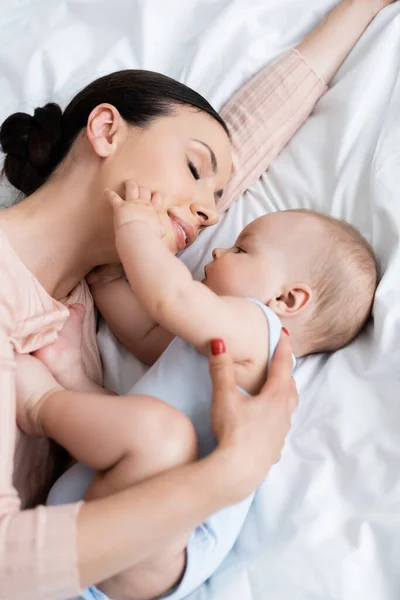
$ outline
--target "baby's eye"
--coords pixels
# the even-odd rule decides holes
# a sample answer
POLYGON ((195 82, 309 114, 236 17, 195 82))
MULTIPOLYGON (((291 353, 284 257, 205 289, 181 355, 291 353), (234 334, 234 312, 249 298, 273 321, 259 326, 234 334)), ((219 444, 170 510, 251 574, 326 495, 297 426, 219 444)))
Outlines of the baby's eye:
POLYGON ((238 246, 235 247, 236 253, 245 253, 245 250, 242 248, 238 246))
POLYGON ((200 178, 199 172, 198 170, 193 163, 194 162, 188 161, 188 166, 195 180, 199 180, 200 178))

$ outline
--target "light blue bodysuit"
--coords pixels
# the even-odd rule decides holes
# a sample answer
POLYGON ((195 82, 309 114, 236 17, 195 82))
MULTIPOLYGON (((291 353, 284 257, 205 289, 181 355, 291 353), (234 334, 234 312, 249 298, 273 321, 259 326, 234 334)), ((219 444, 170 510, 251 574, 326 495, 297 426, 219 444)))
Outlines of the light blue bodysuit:
MULTIPOLYGON (((200 458, 208 455, 217 445, 212 431, 210 415, 212 388, 207 359, 192 346, 180 338, 175 338, 158 360, 132 388, 128 394, 137 394, 150 395, 164 401, 187 415, 191 420, 197 432, 200 458)), ((231 550, 240 532, 254 497, 253 494, 242 502, 219 511, 194 530, 188 542, 186 570, 180 583, 169 593, 162 597, 170 600, 179 600, 187 596, 211 576, 231 550)), ((56 483, 50 493, 48 504, 60 504, 74 502, 81 500, 95 472, 79 462, 63 475, 56 483)), ((258 301, 248 299, 258 305, 265 315, 269 328, 269 362, 272 358, 281 335, 281 322, 273 311, 258 301)), ((106 596, 96 588, 87 588, 81 598, 87 600, 92 599, 107 600, 106 596)))

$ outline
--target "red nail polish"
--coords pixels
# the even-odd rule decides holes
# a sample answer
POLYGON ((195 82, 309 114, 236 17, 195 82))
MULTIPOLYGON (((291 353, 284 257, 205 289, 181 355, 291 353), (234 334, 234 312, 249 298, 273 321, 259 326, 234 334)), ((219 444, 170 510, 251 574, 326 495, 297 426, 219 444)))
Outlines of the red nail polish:
POLYGON ((282 331, 287 335, 289 336, 290 335, 288 331, 285 327, 282 327, 282 331))
POLYGON ((215 339, 211 341, 211 351, 213 355, 217 355, 222 354, 226 352, 225 342, 221 339, 215 339))

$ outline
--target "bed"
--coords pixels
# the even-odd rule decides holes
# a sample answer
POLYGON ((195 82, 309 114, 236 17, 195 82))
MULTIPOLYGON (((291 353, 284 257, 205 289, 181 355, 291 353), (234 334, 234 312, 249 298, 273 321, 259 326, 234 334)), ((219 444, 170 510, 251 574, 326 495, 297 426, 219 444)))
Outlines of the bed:
MULTIPOLYGON (((206 231, 182 257, 196 276, 201 278, 204 264, 210 260, 212 247, 230 245, 244 225, 265 212, 297 207, 313 208, 348 220, 362 231, 376 249, 383 272, 374 307, 374 323, 349 347, 331 356, 315 356, 299 361, 295 374, 301 398, 281 460, 271 471, 260 491, 235 547, 215 575, 189 598, 195 600, 399 600, 400 590, 400 300, 400 3, 393 4, 378 16, 339 71, 330 88, 309 119, 264 176, 228 210, 218 227, 206 231)), ((0 120, 16 110, 29 110, 51 99, 64 104, 76 91, 98 76, 122 68, 143 68, 160 71, 183 81, 201 92, 218 108, 247 77, 299 40, 336 4, 331 0, 68 0, 12 0, 0 7, 0 120)), ((127 392, 143 370, 102 325, 98 337, 105 369, 106 384, 120 393, 127 392)), ((3 183, 0 189, 1 204, 6 205, 14 199, 13 190, 3 183)))

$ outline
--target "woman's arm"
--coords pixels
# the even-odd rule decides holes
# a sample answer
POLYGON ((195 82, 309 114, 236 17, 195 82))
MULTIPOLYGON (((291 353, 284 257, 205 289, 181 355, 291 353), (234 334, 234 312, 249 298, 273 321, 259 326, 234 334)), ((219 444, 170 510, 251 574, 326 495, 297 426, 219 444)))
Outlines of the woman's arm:
MULTIPOLYGON (((224 351, 221 341, 214 346, 216 354, 210 357, 210 362, 213 385, 212 419, 214 431, 219 444, 217 450, 205 459, 161 474, 122 492, 100 500, 83 504, 51 507, 40 507, 34 510, 18 512, 18 504, 3 504, 0 520, 0 587, 4 600, 25 600, 28 589, 30 600, 64 600, 79 594, 80 588, 97 583, 141 562, 164 547, 174 535, 193 529, 212 514, 225 506, 239 502, 257 488, 272 466, 279 458, 285 437, 290 427, 290 416, 297 403, 297 393, 291 375, 292 365, 290 343, 284 335, 272 361, 269 378, 259 395, 251 399, 237 390, 232 360, 224 351)), ((6 469, 11 474, 11 464, 6 465, 1 454, 0 463, 3 473, 6 469)), ((6 423, 1 413, 0 424, 6 423)), ((1 412, 5 404, 1 402, 0 407, 1 412)))
POLYGON ((191 530, 221 508, 242 501, 259 486, 274 463, 279 460, 284 439, 290 427, 290 416, 297 404, 297 392, 291 375, 292 361, 289 339, 283 334, 271 365, 268 380, 259 395, 251 399, 237 390, 232 359, 225 351, 221 340, 217 341, 216 354, 210 356, 210 367, 213 385, 212 420, 214 432, 219 443, 217 450, 204 459, 163 473, 132 488, 104 499, 83 505, 78 518, 78 550, 82 587, 109 577, 146 559, 168 543, 172 537, 191 530))
POLYGON ((79 585, 76 558, 76 517, 79 506, 55 507, 49 510, 42 507, 32 510, 20 511, 20 499, 12 483, 15 445, 16 422, 15 371, 14 349, 11 341, 13 333, 15 299, 21 296, 18 290, 14 289, 13 268, 13 257, 8 262, 8 246, 1 243, 0 238, 0 591, 1 599, 24 600, 28 593, 30 598, 44 600, 63 599, 76 596, 79 591, 79 585))
POLYGON ((344 0, 326 17, 324 21, 313 30, 297 47, 298 51, 308 63, 311 68, 327 83, 330 81, 365 30, 378 13, 385 7, 396 0, 344 0))
POLYGON ((221 110, 221 115, 225 120, 231 132, 233 149, 233 174, 218 208, 222 211, 260 177, 310 114, 316 103, 326 90, 326 86, 366 28, 380 10, 394 0, 344 0, 330 13, 328 17, 307 36, 304 41, 274 62, 268 65, 249 80, 227 103, 221 110))

